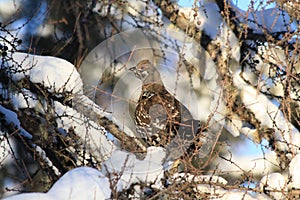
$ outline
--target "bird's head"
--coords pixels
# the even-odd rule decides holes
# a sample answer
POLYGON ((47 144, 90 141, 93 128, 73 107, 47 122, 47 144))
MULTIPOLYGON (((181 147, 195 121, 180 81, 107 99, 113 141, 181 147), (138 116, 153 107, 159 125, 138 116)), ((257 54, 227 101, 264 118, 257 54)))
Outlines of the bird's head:
POLYGON ((136 66, 129 69, 129 70, 134 72, 135 76, 140 79, 143 83, 161 83, 161 79, 160 75, 158 71, 152 63, 148 60, 141 60, 136 66))

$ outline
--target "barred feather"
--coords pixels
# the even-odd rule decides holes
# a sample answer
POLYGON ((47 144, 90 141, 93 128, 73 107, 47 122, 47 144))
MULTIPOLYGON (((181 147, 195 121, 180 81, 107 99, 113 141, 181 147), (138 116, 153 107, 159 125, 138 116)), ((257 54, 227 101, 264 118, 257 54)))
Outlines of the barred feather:
POLYGON ((130 69, 134 73, 136 77, 142 80, 142 91, 135 110, 135 122, 137 131, 146 141, 149 146, 161 146, 165 147, 180 130, 184 130, 186 135, 195 135, 194 125, 190 123, 183 124, 186 126, 191 128, 180 128, 183 122, 192 121, 192 116, 188 109, 176 99, 173 95, 168 92, 164 86, 158 71, 152 63, 148 60, 143 60, 136 66, 130 69))

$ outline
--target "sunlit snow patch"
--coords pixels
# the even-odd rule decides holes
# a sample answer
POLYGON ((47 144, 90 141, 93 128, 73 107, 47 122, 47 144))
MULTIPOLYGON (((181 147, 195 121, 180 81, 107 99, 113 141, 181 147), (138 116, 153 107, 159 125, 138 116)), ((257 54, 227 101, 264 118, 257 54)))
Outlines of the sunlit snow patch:
POLYGON ((27 53, 16 52, 12 54, 12 60, 7 61, 7 67, 9 67, 11 72, 15 72, 11 74, 14 81, 20 80, 28 76, 32 83, 39 83, 48 89, 49 92, 55 92, 59 93, 64 92, 82 93, 82 82, 78 73, 73 64, 63 59, 58 58, 49 56, 43 56, 27 54, 27 53))

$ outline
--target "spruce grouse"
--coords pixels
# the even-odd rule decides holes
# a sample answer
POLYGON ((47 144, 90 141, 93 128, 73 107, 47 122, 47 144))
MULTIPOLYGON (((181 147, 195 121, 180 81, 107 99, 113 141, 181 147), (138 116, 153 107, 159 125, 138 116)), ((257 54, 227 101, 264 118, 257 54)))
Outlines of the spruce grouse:
POLYGON ((137 132, 142 138, 144 138, 149 146, 159 146, 166 147, 170 145, 177 148, 182 147, 186 150, 193 144, 196 133, 200 130, 198 125, 200 125, 198 120, 194 120, 189 110, 182 104, 171 94, 168 92, 163 83, 159 72, 155 66, 148 60, 141 60, 136 66, 129 69, 134 72, 135 76, 142 81, 142 91, 141 93, 135 109, 135 115, 134 119, 137 132))

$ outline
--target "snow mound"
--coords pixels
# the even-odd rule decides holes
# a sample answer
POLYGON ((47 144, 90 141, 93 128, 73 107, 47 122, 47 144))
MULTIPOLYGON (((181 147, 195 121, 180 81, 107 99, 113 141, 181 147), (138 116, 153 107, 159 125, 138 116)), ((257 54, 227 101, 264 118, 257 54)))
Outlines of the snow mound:
POLYGON ((74 200, 105 199, 109 199, 111 195, 110 183, 108 178, 103 175, 102 173, 95 169, 87 167, 81 167, 72 170, 68 172, 56 182, 48 192, 49 193, 32 193, 16 195, 11 197, 6 198, 5 200, 20 200, 18 199, 27 200, 35 199, 46 200, 51 200, 55 199, 57 200, 70 199, 74 200))
POLYGON ((159 188, 160 186, 160 181, 163 176, 163 168, 162 164, 165 156, 165 152, 163 148, 159 147, 148 147, 147 152, 146 159, 142 160, 137 159, 135 155, 133 154, 118 150, 112 153, 111 157, 103 164, 102 168, 102 172, 110 177, 114 175, 117 181, 118 179, 117 187, 117 191, 121 191, 129 188, 132 184, 141 182, 152 183, 156 184, 152 186, 159 188))
POLYGON ((58 93, 67 92, 78 93, 82 93, 82 88, 83 84, 79 74, 75 68, 73 64, 63 59, 50 56, 43 56, 27 54, 27 53, 16 52, 12 54, 12 59, 6 63, 12 73, 12 80, 16 81, 20 80, 28 76, 32 83, 39 83, 48 89, 49 92, 54 92, 58 93))

